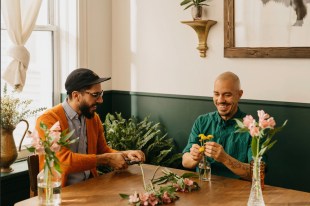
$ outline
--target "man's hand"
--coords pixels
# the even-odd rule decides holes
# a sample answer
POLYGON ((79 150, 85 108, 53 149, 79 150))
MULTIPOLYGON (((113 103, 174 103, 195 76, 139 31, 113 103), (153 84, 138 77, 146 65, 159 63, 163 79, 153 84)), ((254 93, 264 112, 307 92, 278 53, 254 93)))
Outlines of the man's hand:
POLYGON ((192 159, 196 161, 198 161, 202 158, 202 154, 199 150, 200 146, 197 144, 193 144, 191 148, 190 149, 190 154, 192 159))
POLYGON ((131 162, 141 162, 141 163, 145 161, 145 157, 144 153, 140 150, 128 150, 126 151, 122 151, 122 152, 125 156, 126 160, 129 160, 131 162))
POLYGON ((119 169, 124 169, 128 168, 128 166, 125 160, 126 156, 125 154, 118 152, 114 153, 107 153, 99 155, 97 155, 97 165, 107 165, 113 168, 114 169, 118 170, 119 169))
POLYGON ((210 157, 219 162, 224 163, 227 159, 228 158, 227 154, 221 145, 215 142, 206 142, 205 145, 205 149, 204 154, 209 157, 210 157))

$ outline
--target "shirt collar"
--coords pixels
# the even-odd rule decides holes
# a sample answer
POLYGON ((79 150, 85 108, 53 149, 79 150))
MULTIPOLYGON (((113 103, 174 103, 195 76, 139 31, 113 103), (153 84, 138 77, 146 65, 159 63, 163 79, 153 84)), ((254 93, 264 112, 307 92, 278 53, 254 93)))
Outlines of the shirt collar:
POLYGON ((235 122, 234 118, 239 119, 244 117, 244 113, 241 111, 239 107, 238 107, 237 111, 234 115, 233 117, 228 120, 223 120, 219 114, 218 111, 216 111, 217 117, 218 122, 222 123, 226 125, 231 125, 235 124, 235 122))
POLYGON ((69 119, 71 119, 71 120, 75 118, 78 118, 78 113, 75 111, 74 111, 72 107, 68 104, 67 99, 65 99, 62 104, 63 107, 69 119))

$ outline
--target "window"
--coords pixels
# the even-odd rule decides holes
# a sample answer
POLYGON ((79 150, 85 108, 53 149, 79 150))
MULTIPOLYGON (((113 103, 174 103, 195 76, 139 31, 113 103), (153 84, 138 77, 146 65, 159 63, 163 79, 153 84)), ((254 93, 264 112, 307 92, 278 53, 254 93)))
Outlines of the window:
MULTIPOLYGON (((42 0, 42 3, 34 31, 32 33, 25 46, 30 53, 30 61, 27 72, 26 82, 23 91, 18 95, 22 99, 32 99, 33 101, 31 105, 32 108, 46 107, 48 108, 52 107, 55 102, 53 101, 54 97, 54 74, 57 73, 57 68, 53 65, 58 65, 55 58, 57 41, 55 37, 56 28, 53 22, 54 6, 54 0, 42 0)), ((1 73, 6 69, 7 65, 11 62, 12 58, 4 54, 12 44, 5 28, 5 23, 3 18, 1 18, 1 73)), ((21 122, 14 131, 14 137, 16 146, 18 147, 25 129, 25 123, 21 122)), ((34 129, 36 116, 28 119, 30 131, 34 129)), ((23 145, 30 144, 31 140, 32 139, 24 137, 23 145)), ((1 90, 3 87, 5 82, 1 80, 1 90)), ((8 91, 13 89, 8 85, 8 91)), ((22 0, 22 2, 28 0, 22 0)))

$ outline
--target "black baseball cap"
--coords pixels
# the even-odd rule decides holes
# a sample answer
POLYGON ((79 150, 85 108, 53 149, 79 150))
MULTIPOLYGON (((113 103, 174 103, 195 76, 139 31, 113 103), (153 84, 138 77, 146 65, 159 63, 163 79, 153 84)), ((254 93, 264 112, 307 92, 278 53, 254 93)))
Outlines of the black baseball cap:
POLYGON ((68 94, 72 93, 74 91, 79 91, 79 90, 88 86, 100 83, 111 79, 111 77, 101 78, 94 72, 92 70, 85 68, 78 68, 70 73, 67 78, 65 84, 65 88, 68 94))

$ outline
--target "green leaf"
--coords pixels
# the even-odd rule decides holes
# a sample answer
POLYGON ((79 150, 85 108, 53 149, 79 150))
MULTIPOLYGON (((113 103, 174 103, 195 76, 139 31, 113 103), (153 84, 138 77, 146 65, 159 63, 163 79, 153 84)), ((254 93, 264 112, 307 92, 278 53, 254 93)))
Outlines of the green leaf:
POLYGON ((121 198, 125 199, 129 199, 129 195, 127 194, 123 194, 121 193, 119 194, 121 198))
POLYGON ((182 6, 187 4, 193 1, 191 0, 185 0, 181 2, 180 5, 182 6))
POLYGON ((195 173, 185 173, 180 176, 183 178, 189 178, 193 177, 197 177, 199 176, 195 173))

